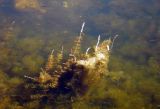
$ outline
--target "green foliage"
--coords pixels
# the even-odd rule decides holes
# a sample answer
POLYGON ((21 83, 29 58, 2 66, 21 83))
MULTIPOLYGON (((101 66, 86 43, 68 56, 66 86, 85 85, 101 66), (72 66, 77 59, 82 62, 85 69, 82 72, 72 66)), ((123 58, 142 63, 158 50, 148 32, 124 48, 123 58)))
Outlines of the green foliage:
POLYGON ((9 89, 8 84, 8 80, 7 82, 8 78, 8 77, 4 72, 0 71, 0 79, 1 77, 0 84, 0 93, 1 91, 0 95, 3 96, 3 94, 5 94, 9 89))
POLYGON ((38 71, 38 70, 40 66, 43 62, 43 58, 40 56, 31 55, 27 55, 22 58, 22 62, 23 66, 26 66, 24 68, 28 69, 29 72, 34 72, 38 71))
POLYGON ((18 42, 18 45, 17 46, 19 50, 22 50, 23 52, 28 54, 35 53, 38 51, 39 51, 39 49, 43 46, 44 42, 42 41, 43 40, 37 37, 32 37, 30 38, 25 38, 21 40, 18 40, 17 44, 18 42))

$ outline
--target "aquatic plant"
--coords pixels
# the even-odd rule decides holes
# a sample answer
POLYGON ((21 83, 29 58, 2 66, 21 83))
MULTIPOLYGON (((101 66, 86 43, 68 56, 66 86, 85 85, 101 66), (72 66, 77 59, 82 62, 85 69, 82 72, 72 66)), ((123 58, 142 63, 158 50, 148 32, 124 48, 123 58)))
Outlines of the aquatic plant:
MULTIPOLYGON (((152 0, 146 2, 145 0, 136 0, 132 1, 128 0, 103 0, 99 1, 95 0, 49 0, 45 1, 41 0, 40 1, 34 0, 0 0, 0 13, 1 17, 0 24, 0 78, 1 76, 0 84, 0 109, 35 109, 39 108, 48 109, 111 109, 156 109, 160 108, 160 63, 159 50, 160 46, 159 29, 160 20, 159 19, 160 1, 152 0), (66 62, 71 57, 66 55, 70 50, 72 43, 71 43, 79 22, 84 19, 88 20, 89 26, 87 30, 88 35, 95 35, 100 30, 102 37, 107 37, 116 33, 120 34, 121 38, 115 45, 114 49, 111 53, 108 68, 110 73, 103 73, 108 75, 106 76, 101 76, 95 84, 96 80, 91 81, 91 82, 81 95, 77 91, 75 95, 73 91, 63 92, 60 87, 52 88, 46 88, 52 92, 47 92, 45 97, 45 88, 39 88, 38 85, 43 84, 43 76, 54 72, 58 66, 63 66, 62 63, 66 62), (44 61, 47 60, 46 55, 52 48, 54 46, 53 60, 44 65, 44 61), (22 75, 27 75, 33 77, 38 76, 34 78, 40 78, 41 84, 29 79, 24 79, 22 75), (43 102, 43 103, 37 100, 45 100, 45 98, 50 98, 49 102, 53 102, 50 104, 43 102), (42 65, 44 66, 41 72, 46 71, 48 73, 38 73, 42 65), (46 68, 47 64, 54 67, 47 71, 46 68), (59 49, 63 42, 64 50, 59 49), (33 98, 28 102, 25 101, 33 98), (71 105, 67 105, 69 101, 71 105), (45 103, 45 107, 41 105, 45 103), (26 88, 18 87, 21 86, 26 88), (27 80, 27 82, 22 81, 27 80)), ((86 54, 77 49, 76 58, 78 60, 84 60, 93 56, 94 56, 94 47, 88 47, 86 54), (83 54, 87 58, 83 58, 83 54)), ((82 50, 88 46, 96 44, 94 36, 90 37, 82 34, 82 39, 84 40, 81 45, 82 50)), ((90 76, 85 76, 83 77, 87 78, 90 76)))
POLYGON ((16 9, 23 11, 30 9, 38 10, 39 11, 44 13, 45 11, 46 10, 42 9, 38 0, 15 0, 15 4, 14 4, 16 9))
MULTIPOLYGON (((28 99, 34 100, 38 99, 42 99, 53 100, 61 95, 68 95, 70 96, 66 98, 74 98, 85 95, 91 86, 92 86, 96 83, 107 73, 109 58, 110 50, 110 46, 112 42, 111 39, 106 40, 101 43, 100 40, 100 35, 99 35, 97 44, 95 46, 91 47, 88 48, 85 53, 81 53, 81 43, 83 35, 83 31, 85 24, 83 22, 82 27, 79 36, 75 39, 75 44, 71 50, 70 55, 69 53, 68 58, 64 58, 63 53, 63 46, 61 51, 55 56, 54 53, 54 49, 49 56, 46 64, 44 68, 41 68, 41 71, 37 77, 30 77, 25 75, 24 77, 27 78, 28 82, 26 82, 25 86, 25 90, 30 93, 28 93, 28 99)), ((25 96, 27 95, 25 92, 25 96)))

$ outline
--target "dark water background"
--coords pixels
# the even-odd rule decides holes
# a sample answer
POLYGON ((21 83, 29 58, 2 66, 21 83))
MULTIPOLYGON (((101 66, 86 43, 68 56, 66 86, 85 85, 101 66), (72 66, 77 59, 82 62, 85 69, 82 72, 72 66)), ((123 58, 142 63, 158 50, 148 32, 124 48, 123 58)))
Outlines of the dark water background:
MULTIPOLYGON (((109 68, 112 80, 104 82, 100 85, 106 89, 95 92, 98 97, 90 103, 86 102, 82 104, 82 108, 91 109, 104 109, 108 108, 121 109, 160 109, 160 32, 160 0, 27 0, 0 0, 0 79, 0 98, 3 98, 0 102, 0 108, 3 109, 21 109, 23 106, 19 106, 6 95, 14 94, 17 85, 23 82, 23 75, 34 75, 38 72, 40 67, 43 65, 47 58, 48 54, 53 48, 58 51, 62 45, 65 47, 65 52, 67 53, 73 45, 73 41, 79 33, 82 22, 87 22, 84 30, 85 36, 84 35, 83 49, 85 49, 89 46, 95 44, 99 34, 101 34, 103 40, 118 34, 119 36, 115 42, 110 59, 109 68), (112 99, 115 103, 110 103, 108 99, 112 99), (4 106, 9 106, 8 108, 4 106)), ((46 109, 50 109, 52 107, 46 106, 46 109)), ((31 106, 28 109, 37 107, 31 106)))

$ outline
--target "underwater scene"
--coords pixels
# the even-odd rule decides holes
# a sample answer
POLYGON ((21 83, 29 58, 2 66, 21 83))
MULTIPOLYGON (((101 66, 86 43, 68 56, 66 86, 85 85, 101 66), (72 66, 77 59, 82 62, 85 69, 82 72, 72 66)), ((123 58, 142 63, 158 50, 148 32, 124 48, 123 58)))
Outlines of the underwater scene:
POLYGON ((160 109, 160 0, 0 0, 0 109, 160 109))

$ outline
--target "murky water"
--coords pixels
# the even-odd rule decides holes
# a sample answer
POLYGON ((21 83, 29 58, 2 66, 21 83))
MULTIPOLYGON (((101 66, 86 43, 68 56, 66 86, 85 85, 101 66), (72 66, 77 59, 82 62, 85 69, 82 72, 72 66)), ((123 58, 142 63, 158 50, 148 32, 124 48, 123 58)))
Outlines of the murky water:
POLYGON ((160 109, 160 28, 160 1, 158 0, 99 0, 0 0, 0 79, 0 109, 35 109, 39 108, 48 109, 71 109, 69 108, 78 109, 126 109, 160 109), (72 100, 67 98, 67 94, 65 97, 60 96, 58 99, 66 98, 60 102, 52 102, 52 100, 40 100, 22 101, 25 100, 17 96, 21 95, 22 89, 19 87, 27 83, 24 75, 34 76, 39 74, 38 73, 47 60, 47 56, 53 49, 58 53, 63 45, 64 49, 64 54, 67 58, 67 53, 69 53, 74 43, 74 39, 78 36, 83 22, 86 24, 84 30, 82 45, 82 52, 84 52, 87 48, 96 44, 98 35, 101 34, 101 41, 109 38, 113 39, 117 34, 118 36, 115 41, 110 54, 110 59, 108 68, 109 72, 103 77, 98 86, 92 87, 86 99, 78 99, 72 100))

